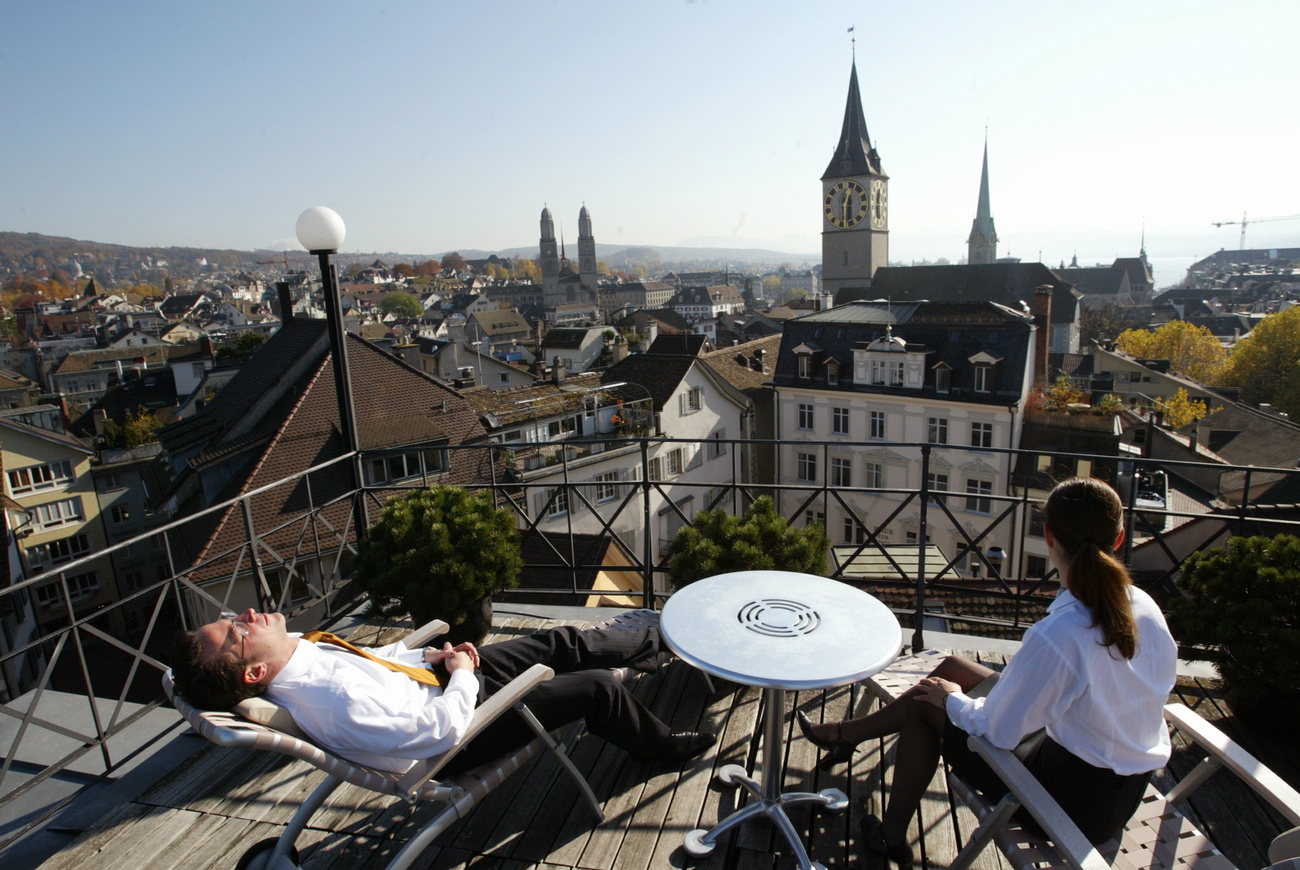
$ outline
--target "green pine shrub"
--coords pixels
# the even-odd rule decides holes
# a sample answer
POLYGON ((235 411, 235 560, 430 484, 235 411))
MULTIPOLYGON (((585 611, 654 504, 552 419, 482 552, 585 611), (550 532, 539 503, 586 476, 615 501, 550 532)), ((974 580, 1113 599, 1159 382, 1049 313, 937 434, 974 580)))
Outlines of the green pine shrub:
POLYGON ((1273 537, 1232 537, 1224 547, 1194 552, 1184 561, 1178 585, 1188 596, 1172 604, 1169 615, 1170 628, 1181 645, 1195 645, 1203 649, 1182 648, 1183 657, 1214 661, 1231 704, 1250 706, 1300 692, 1300 536, 1280 535, 1273 537))
POLYGON ((357 585, 370 596, 372 614, 387 616, 409 615, 417 626, 436 618, 454 624, 464 622, 480 598, 518 585, 523 563, 518 534, 511 512, 495 506, 487 493, 472 493, 461 487, 435 485, 426 489, 415 490, 387 501, 378 520, 370 527, 359 546, 354 568, 357 585))
POLYGON ((774 500, 769 496, 762 496, 744 511, 743 517, 737 517, 720 508, 700 511, 691 526, 682 528, 673 539, 669 552, 669 570, 672 581, 677 588, 709 576, 743 570, 782 570, 825 576, 830 543, 823 527, 817 523, 801 529, 793 526, 777 512, 774 500))

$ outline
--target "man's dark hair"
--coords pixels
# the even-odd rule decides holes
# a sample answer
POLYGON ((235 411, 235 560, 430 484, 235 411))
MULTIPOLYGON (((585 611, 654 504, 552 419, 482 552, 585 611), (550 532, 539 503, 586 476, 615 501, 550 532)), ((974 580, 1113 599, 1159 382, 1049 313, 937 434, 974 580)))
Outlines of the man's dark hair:
POLYGON ((196 632, 184 632, 176 636, 172 654, 172 671, 175 688, 194 706, 207 710, 226 710, 244 699, 265 693, 265 686, 259 683, 251 684, 244 681, 245 660, 230 652, 220 654, 210 661, 204 661, 202 646, 196 632))

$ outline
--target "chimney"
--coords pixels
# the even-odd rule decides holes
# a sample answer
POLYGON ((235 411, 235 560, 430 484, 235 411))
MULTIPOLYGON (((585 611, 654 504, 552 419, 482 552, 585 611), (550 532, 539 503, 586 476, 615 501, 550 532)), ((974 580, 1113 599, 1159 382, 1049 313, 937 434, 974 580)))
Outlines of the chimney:
POLYGON ((200 347, 201 351, 207 358, 212 359, 215 355, 214 347, 210 336, 205 334, 200 337, 200 347))
POLYGON ((626 358, 629 354, 629 348, 625 339, 620 335, 614 342, 611 348, 611 364, 616 364, 626 358))
POLYGON ((279 304, 279 314, 281 322, 284 323, 293 317, 293 303, 290 285, 286 282, 276 282, 275 286, 277 293, 279 304))
POLYGON ((1037 329, 1036 339, 1037 381, 1045 386, 1049 381, 1049 364, 1048 359, 1051 334, 1051 313, 1053 286, 1049 284, 1036 287, 1034 305, 1034 322, 1037 329))
POLYGON ((555 385, 560 386, 564 384, 565 380, 565 366, 557 355, 554 359, 552 367, 552 381, 555 385))

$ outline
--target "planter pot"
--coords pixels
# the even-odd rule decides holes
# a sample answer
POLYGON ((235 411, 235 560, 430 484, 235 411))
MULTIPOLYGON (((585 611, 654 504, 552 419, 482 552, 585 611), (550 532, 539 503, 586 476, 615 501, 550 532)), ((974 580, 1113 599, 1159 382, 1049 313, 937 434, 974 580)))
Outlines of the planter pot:
POLYGON ((466 641, 479 645, 488 635, 492 626, 492 603, 491 596, 487 595, 475 602, 461 620, 451 624, 448 633, 442 637, 435 639, 437 643, 448 642, 454 646, 466 641))

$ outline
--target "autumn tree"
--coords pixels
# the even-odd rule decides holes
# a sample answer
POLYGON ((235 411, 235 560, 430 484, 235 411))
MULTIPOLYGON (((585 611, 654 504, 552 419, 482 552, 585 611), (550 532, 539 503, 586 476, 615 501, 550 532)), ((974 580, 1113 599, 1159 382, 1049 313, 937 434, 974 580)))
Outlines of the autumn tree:
POLYGON ((520 258, 514 262, 513 274, 516 279, 528 279, 537 284, 540 284, 542 279, 540 268, 534 260, 525 258, 520 258))
POLYGON ((1194 400, 1190 398, 1185 388, 1180 387, 1174 395, 1168 399, 1156 400, 1157 407, 1163 412, 1165 424, 1174 429, 1182 428, 1206 416, 1208 412, 1207 402, 1200 400, 1194 400))
POLYGON ((1116 346, 1133 356, 1146 359, 1168 359, 1172 369, 1201 383, 1213 384, 1218 382, 1227 356, 1219 341, 1207 328, 1176 319, 1154 330, 1126 330, 1116 338, 1116 346))
POLYGON ((105 447, 117 449, 136 447, 158 440, 156 434, 161 425, 157 418, 145 407, 137 406, 133 411, 128 413, 121 424, 111 420, 105 423, 102 439, 105 447))
POLYGON ((1293 416, 1300 414, 1300 307, 1294 306, 1281 312, 1267 316, 1235 345, 1229 358, 1224 377, 1225 382, 1239 387, 1243 401, 1255 403, 1268 403, 1293 416))
POLYGON ((429 276, 436 275, 441 269, 440 264, 435 260, 431 260, 420 261, 415 264, 415 272, 417 276, 429 276))
POLYGON ((414 268, 411 264, 398 262, 400 263, 393 264, 392 271, 398 275, 404 278, 414 277, 416 273, 414 268))
POLYGON ((452 270, 458 272, 466 271, 470 268, 467 263, 461 255, 457 252, 452 252, 443 256, 441 260, 441 267, 445 270, 452 270))
POLYGON ((382 314, 386 316, 392 314, 399 318, 412 319, 420 317, 424 310, 419 298, 413 294, 402 291, 393 291, 385 295, 381 301, 379 307, 382 314))

